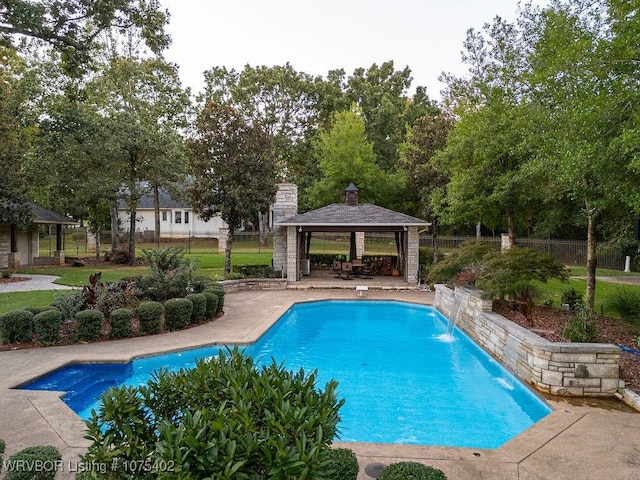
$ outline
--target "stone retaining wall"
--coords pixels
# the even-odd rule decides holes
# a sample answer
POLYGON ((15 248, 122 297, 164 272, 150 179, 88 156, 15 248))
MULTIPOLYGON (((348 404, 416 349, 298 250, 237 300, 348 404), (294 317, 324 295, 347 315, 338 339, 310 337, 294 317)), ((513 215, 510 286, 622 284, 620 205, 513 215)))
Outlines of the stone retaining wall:
POLYGON ((481 291, 468 288, 456 288, 455 291, 443 285, 437 285, 434 306, 448 317, 454 305, 454 300, 460 302, 456 321, 456 325, 521 379, 531 384, 542 392, 560 396, 607 397, 615 396, 620 389, 624 388, 624 383, 619 377, 619 360, 621 352, 620 348, 611 344, 583 343, 565 343, 551 342, 491 311, 493 302, 481 298, 481 291))
POLYGON ((230 280, 220 281, 219 284, 223 285, 225 292, 235 292, 249 290, 287 290, 287 279, 272 279, 246 278, 248 279, 230 280))

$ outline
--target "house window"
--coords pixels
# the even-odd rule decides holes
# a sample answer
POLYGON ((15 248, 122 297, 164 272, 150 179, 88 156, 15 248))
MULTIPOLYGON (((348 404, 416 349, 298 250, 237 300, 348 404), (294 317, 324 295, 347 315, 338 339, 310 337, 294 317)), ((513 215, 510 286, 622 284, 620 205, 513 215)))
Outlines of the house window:
POLYGON ((182 223, 182 212, 176 211, 175 214, 175 223, 178 224, 182 223))
POLYGON ((165 222, 167 221, 167 211, 162 211, 162 221, 165 222))
POLYGON ((189 223, 189 212, 185 211, 184 214, 184 223, 187 224, 189 223))

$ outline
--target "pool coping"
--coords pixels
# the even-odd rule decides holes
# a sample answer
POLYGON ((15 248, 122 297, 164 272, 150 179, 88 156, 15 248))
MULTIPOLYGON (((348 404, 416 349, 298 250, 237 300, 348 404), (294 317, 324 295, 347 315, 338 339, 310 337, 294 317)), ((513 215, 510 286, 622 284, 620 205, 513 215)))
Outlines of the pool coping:
MULTIPOLYGON (((60 449, 66 462, 71 465, 90 443, 84 437, 84 423, 60 400, 61 392, 17 390, 12 388, 70 363, 103 362, 127 362, 134 358, 196 347, 237 343, 252 343, 295 303, 327 299, 360 299, 354 291, 289 290, 285 291, 252 291, 226 294, 225 315, 211 323, 169 334, 142 337, 91 344, 0 352, 0 371, 4 372, 0 381, 0 436, 7 444, 6 458, 24 446, 52 444, 60 449)), ((591 478, 611 461, 615 461, 617 471, 629 465, 628 450, 638 452, 640 440, 624 443, 623 454, 617 461, 606 446, 610 436, 633 439, 640 427, 640 414, 622 409, 569 403, 561 399, 552 399, 545 397, 553 412, 516 437, 497 449, 484 449, 336 442, 336 446, 345 446, 355 451, 361 465, 360 479, 367 479, 363 466, 374 462, 389 463, 405 459, 423 462, 442 469, 451 478, 480 478, 484 475, 493 478, 591 478), (594 464, 596 457, 589 450, 589 437, 599 453, 608 450, 608 461, 594 464), (544 458, 550 453, 561 456, 560 465, 544 458), (570 476, 557 476, 559 471, 570 467, 570 476), (597 424, 596 430, 583 431, 595 419, 597 424), (522 475, 528 471, 534 476, 522 475)), ((433 293, 410 291, 368 291, 366 299, 397 300, 423 304, 433 304, 433 293)), ((56 478, 73 478, 71 471, 63 471, 56 478)))

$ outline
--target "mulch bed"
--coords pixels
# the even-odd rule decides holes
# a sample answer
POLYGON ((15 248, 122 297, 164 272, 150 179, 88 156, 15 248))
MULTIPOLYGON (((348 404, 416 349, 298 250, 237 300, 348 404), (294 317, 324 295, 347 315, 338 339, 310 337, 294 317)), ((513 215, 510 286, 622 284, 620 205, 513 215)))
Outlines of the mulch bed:
MULTIPOLYGON (((536 306, 533 315, 533 323, 529 324, 524 315, 514 310, 509 303, 496 301, 493 306, 493 310, 514 322, 536 333, 541 337, 553 342, 566 342, 562 335, 562 331, 568 320, 575 317, 575 312, 565 310, 558 308, 543 306, 536 306)), ((597 342, 621 345, 638 350, 637 339, 640 334, 640 329, 622 320, 601 315, 596 315, 597 327, 597 342)), ((623 351, 620 360, 620 374, 627 387, 640 394, 640 356, 623 351)))

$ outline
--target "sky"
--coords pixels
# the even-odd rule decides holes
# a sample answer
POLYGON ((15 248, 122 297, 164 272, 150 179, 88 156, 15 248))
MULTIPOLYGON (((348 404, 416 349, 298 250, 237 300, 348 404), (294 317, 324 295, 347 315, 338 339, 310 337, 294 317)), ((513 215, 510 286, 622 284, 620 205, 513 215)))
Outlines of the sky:
MULTIPOLYGON (((165 54, 168 61, 179 64, 181 81, 195 92, 201 91, 204 82, 203 72, 215 66, 222 66, 240 71, 248 64, 252 66, 272 66, 290 63, 295 70, 316 76, 325 76, 329 70, 343 68, 349 77, 357 67, 365 68, 392 60, 397 71, 410 67, 413 76, 412 89, 424 85, 430 98, 438 100, 444 85, 437 79, 444 71, 461 77, 467 71, 461 60, 461 53, 468 28, 480 29, 497 15, 509 21, 517 19, 518 0, 185 0, 161 0, 162 7, 168 9, 171 15, 168 32, 172 37, 172 45, 165 54)), ((532 0, 535 5, 547 5, 546 0, 532 0)))

